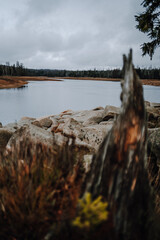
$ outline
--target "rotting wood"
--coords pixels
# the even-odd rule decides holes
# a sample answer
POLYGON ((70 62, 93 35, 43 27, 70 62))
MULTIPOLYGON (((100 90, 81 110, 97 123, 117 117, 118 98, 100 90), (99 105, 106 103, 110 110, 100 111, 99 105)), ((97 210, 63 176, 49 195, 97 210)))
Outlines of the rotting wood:
POLYGON ((147 172, 145 167, 147 131, 146 126, 146 115, 143 94, 143 89, 140 81, 134 69, 132 62, 132 51, 131 49, 127 59, 125 55, 123 59, 124 63, 123 69, 124 71, 124 79, 121 83, 122 88, 121 101, 122 99, 121 113, 115 121, 111 130, 102 143, 97 153, 94 155, 90 170, 84 182, 84 193, 91 192, 94 198, 101 194, 108 201, 110 213, 112 215, 114 232, 116 232, 117 239, 146 239, 156 239, 156 232, 154 229, 154 210, 151 192, 148 180, 147 172))

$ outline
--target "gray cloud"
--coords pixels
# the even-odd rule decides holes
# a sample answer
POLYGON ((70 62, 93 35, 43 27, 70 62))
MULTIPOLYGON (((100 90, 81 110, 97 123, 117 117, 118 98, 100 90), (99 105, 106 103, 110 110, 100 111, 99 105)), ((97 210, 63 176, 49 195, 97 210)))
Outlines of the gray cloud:
POLYGON ((76 69, 84 69, 93 68, 104 69, 108 67, 116 67, 122 65, 122 54, 128 52, 129 48, 133 47, 135 65, 144 66, 159 66, 159 56, 157 52, 152 61, 147 57, 141 57, 140 44, 147 40, 146 36, 138 31, 135 27, 136 23, 134 17, 134 15, 142 11, 139 0, 128 0, 118 1, 114 0, 110 1, 104 0, 26 0, 6 0, 4 1, 0 0, 1 4, 0 13, 0 27, 1 31, 0 44, 0 62, 4 63, 9 60, 12 63, 18 60, 24 63, 25 67, 43 68, 76 69))

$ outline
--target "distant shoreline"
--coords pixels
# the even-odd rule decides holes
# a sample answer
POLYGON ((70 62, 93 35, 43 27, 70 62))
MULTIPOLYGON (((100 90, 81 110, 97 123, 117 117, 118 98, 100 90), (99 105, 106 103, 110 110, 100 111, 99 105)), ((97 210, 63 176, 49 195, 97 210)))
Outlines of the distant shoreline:
MULTIPOLYGON (((62 81, 66 79, 81 80, 101 81, 110 81, 117 82, 121 81, 121 79, 115 78, 103 78, 81 77, 44 77, 38 76, 40 77, 35 76, 31 77, 32 76, 0 76, 0 89, 18 88, 23 87, 27 85, 29 81, 62 81)), ((160 79, 141 79, 143 85, 149 85, 156 86, 160 86, 160 79)))
MULTIPOLYGON (((85 77, 65 77, 61 78, 59 77, 55 79, 57 79, 65 80, 66 79, 81 80, 85 80, 100 81, 108 81, 119 82, 122 80, 119 78, 101 78, 85 77)), ((160 79, 141 79, 143 85, 149 85, 156 86, 160 86, 160 79)))

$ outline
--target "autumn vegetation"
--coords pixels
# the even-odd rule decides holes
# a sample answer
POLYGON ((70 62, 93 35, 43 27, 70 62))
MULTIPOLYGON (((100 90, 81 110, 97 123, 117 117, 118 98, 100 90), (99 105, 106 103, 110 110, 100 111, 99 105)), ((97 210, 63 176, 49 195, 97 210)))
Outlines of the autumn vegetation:
MULTIPOLYGON (((29 239, 65 239, 80 239, 86 239, 86 237, 93 237, 94 232, 101 231, 94 240, 105 233, 99 229, 103 229, 108 219, 107 203, 102 201, 101 197, 93 201, 90 194, 86 195, 85 200, 79 200, 81 195, 82 180, 84 179, 84 169, 82 160, 79 156, 77 159, 77 152, 74 146, 74 138, 69 146, 68 142, 63 147, 59 147, 55 144, 50 148, 40 143, 35 144, 28 138, 12 145, 5 154, 1 152, 0 163, 0 239, 29 239), (84 230, 81 232, 81 227, 84 230)), ((110 226, 106 228, 108 232, 110 226)))

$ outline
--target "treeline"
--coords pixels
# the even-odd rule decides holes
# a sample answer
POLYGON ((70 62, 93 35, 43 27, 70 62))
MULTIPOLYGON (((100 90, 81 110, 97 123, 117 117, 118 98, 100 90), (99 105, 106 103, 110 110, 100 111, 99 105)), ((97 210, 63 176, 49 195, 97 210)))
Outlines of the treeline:
MULTIPOLYGON (((118 69, 98 70, 97 69, 91 70, 62 70, 52 69, 54 70, 48 69, 29 69, 25 68, 23 64, 17 61, 16 64, 10 65, 8 61, 5 65, 0 65, 0 76, 4 75, 17 76, 37 76, 58 77, 83 77, 104 78, 122 78, 123 74, 122 69, 118 69)), ((140 69, 142 68, 136 68, 136 70, 138 74, 141 79, 160 79, 160 68, 153 68, 145 69, 147 68, 140 69)))
POLYGON ((10 65, 10 63, 8 62, 6 62, 6 65, 0 65, 0 76, 4 75, 15 76, 25 76, 27 72, 27 71, 24 66, 23 63, 19 63, 19 61, 17 61, 16 64, 10 65))
MULTIPOLYGON (((91 70, 78 70, 72 71, 74 70, 59 70, 41 69, 26 69, 26 72, 28 76, 39 76, 58 77, 85 77, 104 78, 122 78, 123 75, 122 70, 122 69, 102 70, 95 70, 97 69, 91 70)), ((136 70, 138 74, 141 79, 160 79, 160 69, 155 68, 153 69, 145 69, 137 68, 136 70)))

